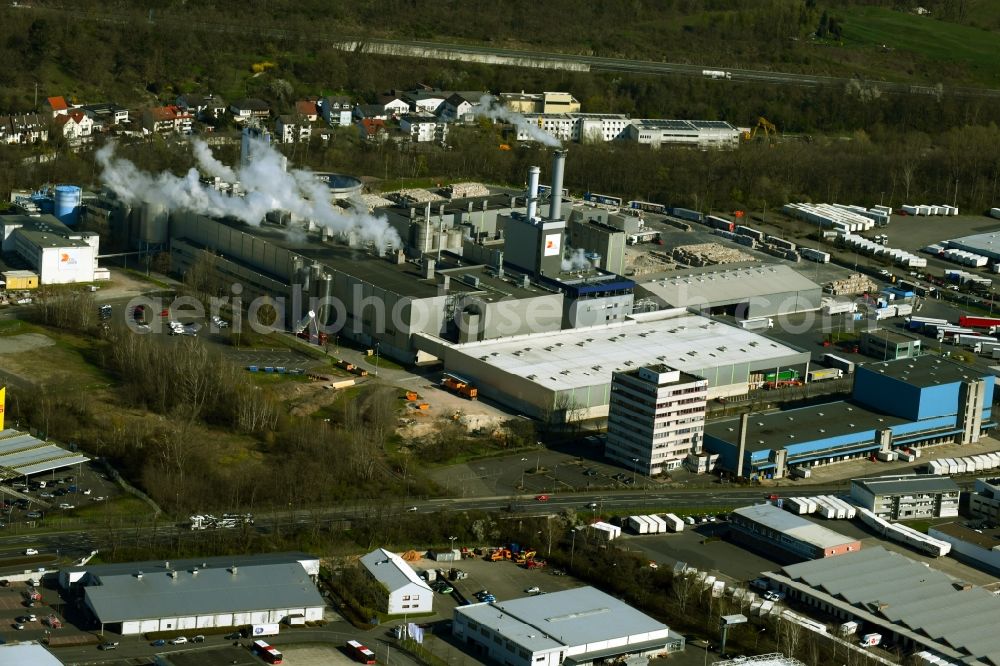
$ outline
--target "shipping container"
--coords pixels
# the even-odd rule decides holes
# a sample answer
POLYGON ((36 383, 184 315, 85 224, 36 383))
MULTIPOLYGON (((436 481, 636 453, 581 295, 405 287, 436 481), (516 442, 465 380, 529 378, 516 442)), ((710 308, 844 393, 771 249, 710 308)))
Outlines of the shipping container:
POLYGON ((656 515, 649 515, 645 517, 654 523, 656 527, 656 533, 667 533, 667 524, 665 520, 656 515))
POLYGON ((673 532, 681 532, 684 528, 684 521, 674 514, 672 513, 668 513, 663 516, 669 530, 673 532))
POLYGON ((830 260, 830 254, 819 250, 808 248, 800 248, 799 251, 800 255, 805 259, 821 263, 828 263, 830 260))
POLYGON ((703 219, 703 214, 697 211, 678 207, 670 208, 670 213, 674 216, 682 219, 701 223, 703 219))
POLYGON ((835 355, 827 353, 823 357, 823 361, 826 366, 833 368, 838 368, 849 374, 854 372, 855 367, 855 363, 835 355))
POLYGON ((813 369, 808 371, 806 377, 807 382, 821 381, 826 380, 841 379, 843 376, 843 371, 839 368, 820 368, 818 369, 813 369))
POLYGON ((640 535, 649 533, 649 523, 645 520, 643 516, 630 516, 627 521, 630 529, 640 535))

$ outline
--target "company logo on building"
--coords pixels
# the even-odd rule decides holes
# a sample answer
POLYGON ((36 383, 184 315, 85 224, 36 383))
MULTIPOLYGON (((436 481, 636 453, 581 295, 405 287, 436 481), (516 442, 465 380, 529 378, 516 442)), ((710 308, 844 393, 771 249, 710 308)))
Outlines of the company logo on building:
POLYGON ((558 256, 561 252, 561 236, 558 234, 552 234, 545 237, 544 256, 558 256))

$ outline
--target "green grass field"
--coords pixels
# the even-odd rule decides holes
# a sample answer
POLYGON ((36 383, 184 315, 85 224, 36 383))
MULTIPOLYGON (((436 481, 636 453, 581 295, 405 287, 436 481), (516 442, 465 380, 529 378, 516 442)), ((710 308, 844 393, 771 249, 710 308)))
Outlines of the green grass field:
MULTIPOLYGON (((1000 85, 1000 36, 995 32, 964 26, 906 12, 874 7, 856 7, 840 10, 836 13, 844 19, 844 44, 848 47, 880 47, 884 45, 893 51, 885 53, 885 59, 891 60, 893 53, 906 52, 913 54, 917 60, 936 67, 927 74, 946 75, 952 68, 965 70, 965 76, 987 85, 1000 85)), ((947 85, 950 81, 940 80, 947 85)))

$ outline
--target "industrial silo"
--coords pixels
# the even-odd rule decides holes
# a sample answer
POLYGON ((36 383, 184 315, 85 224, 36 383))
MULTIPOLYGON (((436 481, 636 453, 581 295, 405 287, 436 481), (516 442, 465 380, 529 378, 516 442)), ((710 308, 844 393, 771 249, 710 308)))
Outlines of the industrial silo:
POLYGON ((54 189, 54 215, 62 222, 68 226, 75 226, 78 220, 82 201, 82 188, 72 185, 57 185, 54 189))
POLYGON ((142 243, 148 245, 160 245, 168 242, 168 226, 169 210, 163 203, 142 203, 139 213, 139 238, 142 243))

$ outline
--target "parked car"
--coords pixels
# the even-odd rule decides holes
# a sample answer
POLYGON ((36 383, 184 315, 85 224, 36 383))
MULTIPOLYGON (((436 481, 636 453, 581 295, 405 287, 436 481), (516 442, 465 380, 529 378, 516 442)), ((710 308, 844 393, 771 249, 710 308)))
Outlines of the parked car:
POLYGON ((534 500, 538 501, 543 502, 550 500, 550 496, 545 494, 542 494, 535 496, 534 500))
POLYGON ((186 637, 180 636, 171 640, 169 644, 176 645, 185 644, 189 641, 186 637))
POLYGON ((166 645, 166 641, 163 639, 160 639, 153 641, 150 645, 154 647, 161 647, 166 645))
POLYGON ((239 632, 232 632, 222 637, 226 640, 239 640, 243 635, 239 632))
POLYGON ((106 642, 99 645, 98 648, 101 650, 112 650, 117 648, 119 644, 118 642, 106 642))
POLYGON ((540 588, 537 586, 532 586, 527 588, 523 591, 527 594, 537 594, 540 592, 540 588))
POLYGON ((12 625, 14 629, 20 631, 20 630, 24 630, 25 626, 21 623, 15 623, 12 625))
POLYGON ((195 635, 191 640, 191 642, 196 643, 200 643, 205 641, 205 636, 203 635, 195 635))
POLYGON ((38 555, 39 553, 38 549, 32 548, 28 548, 24 551, 26 556, 38 555))
POLYGON ((35 511, 30 511, 25 514, 27 518, 32 519, 40 519, 44 516, 41 512, 35 511))

